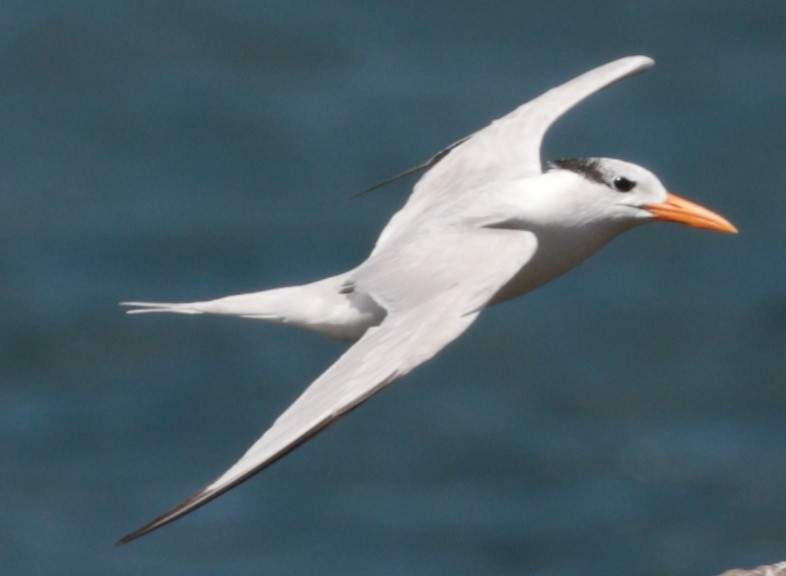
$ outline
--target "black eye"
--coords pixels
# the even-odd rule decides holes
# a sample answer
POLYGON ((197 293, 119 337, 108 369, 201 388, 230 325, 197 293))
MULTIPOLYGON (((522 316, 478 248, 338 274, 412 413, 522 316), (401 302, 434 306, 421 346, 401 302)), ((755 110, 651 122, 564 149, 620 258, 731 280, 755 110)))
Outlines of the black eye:
POLYGON ((636 186, 636 182, 630 180, 622 176, 614 178, 613 183, 614 188, 618 191, 623 192, 628 192, 632 190, 636 186))

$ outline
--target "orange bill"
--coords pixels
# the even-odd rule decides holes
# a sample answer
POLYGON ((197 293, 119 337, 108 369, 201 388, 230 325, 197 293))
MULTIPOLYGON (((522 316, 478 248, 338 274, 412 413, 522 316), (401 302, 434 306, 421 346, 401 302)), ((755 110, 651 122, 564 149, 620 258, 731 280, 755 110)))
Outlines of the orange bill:
POLYGON ((721 216, 699 205, 669 193, 664 203, 652 204, 644 206, 656 219, 680 223, 693 227, 729 233, 738 233, 737 228, 727 220, 721 216))

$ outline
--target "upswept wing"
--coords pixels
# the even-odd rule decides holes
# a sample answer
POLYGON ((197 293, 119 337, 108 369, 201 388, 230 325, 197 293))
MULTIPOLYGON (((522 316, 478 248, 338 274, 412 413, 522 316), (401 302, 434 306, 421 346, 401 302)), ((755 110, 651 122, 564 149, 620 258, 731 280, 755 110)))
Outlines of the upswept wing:
POLYGON ((545 133, 555 121, 580 102, 599 90, 625 78, 644 72, 654 65, 654 60, 645 56, 632 56, 619 59, 591 70, 555 88, 524 104, 480 130, 452 144, 434 155, 427 161, 388 180, 384 184, 422 169, 430 168, 417 183, 405 206, 390 220, 377 241, 377 249, 408 224, 411 218, 433 203, 449 202, 458 188, 474 187, 488 181, 489 177, 515 171, 518 178, 542 173, 540 150, 545 133))
MULTIPOLYGON (((480 171, 484 176, 491 172, 502 172, 514 166, 532 175, 540 174, 542 170, 540 154, 541 144, 546 132, 554 122, 580 102, 601 89, 630 76, 643 72, 654 65, 654 60, 644 56, 631 56, 614 61, 593 69, 561 85, 549 90, 538 97, 526 103, 477 132, 465 142, 451 150, 430 173, 432 178, 439 176, 440 172, 461 172, 480 171)), ((421 185, 426 186, 431 178, 424 178, 421 185)))
POLYGON ((431 168, 440 163, 441 170, 430 171, 431 178, 422 178, 418 187, 427 187, 430 179, 445 171, 456 173, 456 164, 463 168, 457 172, 481 171, 484 175, 490 171, 504 170, 514 165, 533 176, 542 172, 540 148, 546 132, 554 122, 579 103, 596 92, 623 79, 643 72, 654 66, 654 60, 645 56, 629 56, 600 66, 546 92, 493 122, 488 126, 447 146, 422 163, 361 192, 367 192, 421 170, 431 168))
POLYGON ((224 474, 194 495, 144 526, 121 539, 117 544, 124 544, 169 523, 203 505, 264 469, 324 429, 346 413, 389 384, 429 359, 466 330, 493 296, 535 253, 537 241, 530 232, 496 229, 465 229, 455 233, 444 233, 411 242, 401 250, 410 265, 404 267, 396 255, 381 255, 369 264, 370 270, 358 269, 356 290, 369 290, 388 310, 388 315, 378 327, 372 328, 315 381, 305 391, 274 423, 272 427, 224 474), (417 253, 424 255, 413 263, 411 256, 417 253), (444 250, 435 250, 432 243, 438 243, 444 250))

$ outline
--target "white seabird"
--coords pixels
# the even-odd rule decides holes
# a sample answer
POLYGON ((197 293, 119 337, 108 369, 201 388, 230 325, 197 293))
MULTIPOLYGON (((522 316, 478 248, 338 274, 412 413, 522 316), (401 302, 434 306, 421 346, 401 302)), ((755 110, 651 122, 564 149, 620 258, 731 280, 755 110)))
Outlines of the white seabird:
POLYGON ((307 328, 340 340, 357 341, 330 367, 314 381, 233 466, 199 492, 117 542, 126 543, 179 518, 248 479, 318 433, 365 400, 427 360, 463 333, 486 307, 528 293, 578 265, 619 234, 646 222, 669 221, 733 234, 737 229, 721 216, 668 192, 655 175, 640 166, 611 158, 588 158, 553 161, 545 172, 541 168, 540 149, 545 132, 563 114, 591 94, 619 80, 643 72, 655 63, 648 57, 634 55, 603 65, 547 92, 441 152, 411 171, 428 168, 402 209, 387 223, 368 259, 350 271, 309 284, 192 303, 127 302, 131 313, 168 312, 241 316, 307 328))

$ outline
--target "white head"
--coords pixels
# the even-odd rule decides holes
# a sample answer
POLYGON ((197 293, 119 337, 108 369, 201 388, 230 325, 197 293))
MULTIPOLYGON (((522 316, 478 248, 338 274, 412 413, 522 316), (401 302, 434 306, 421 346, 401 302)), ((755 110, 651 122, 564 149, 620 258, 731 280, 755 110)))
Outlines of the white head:
POLYGON ((655 175, 640 166, 617 159, 606 158, 561 159, 551 162, 549 174, 567 179, 566 186, 560 186, 563 206, 566 201, 571 205, 567 217, 573 220, 572 225, 583 225, 608 226, 618 232, 645 222, 659 220, 676 222, 694 227, 733 233, 737 231, 733 225, 722 217, 700 206, 669 193, 655 175))

